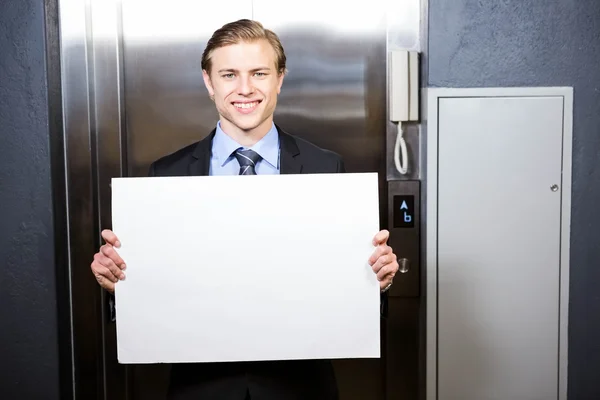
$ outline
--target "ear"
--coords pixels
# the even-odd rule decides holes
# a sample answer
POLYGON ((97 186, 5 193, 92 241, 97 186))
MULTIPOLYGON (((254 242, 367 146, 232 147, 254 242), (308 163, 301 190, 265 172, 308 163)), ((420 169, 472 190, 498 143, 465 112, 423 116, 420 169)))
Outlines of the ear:
POLYGON ((277 93, 280 94, 285 74, 285 71, 283 71, 279 74, 278 78, 278 82, 277 93))
POLYGON ((213 89, 209 73, 205 70, 203 70, 203 77, 204 83, 208 91, 210 97, 213 98, 214 96, 214 89, 213 89))

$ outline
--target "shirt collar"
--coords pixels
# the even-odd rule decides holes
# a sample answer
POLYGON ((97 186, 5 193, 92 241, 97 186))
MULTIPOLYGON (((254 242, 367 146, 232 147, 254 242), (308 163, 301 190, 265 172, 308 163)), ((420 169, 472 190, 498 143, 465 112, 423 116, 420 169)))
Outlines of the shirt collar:
MULTIPOLYGON (((231 153, 240 148, 247 149, 248 147, 242 146, 224 132, 219 121, 217 124, 215 135, 212 144, 212 155, 217 159, 220 166, 224 165, 233 158, 231 153)), ((278 168, 279 154, 279 138, 277 130, 273 122, 271 128, 264 137, 255 144, 249 148, 258 153, 262 158, 265 161, 275 168, 278 168)))

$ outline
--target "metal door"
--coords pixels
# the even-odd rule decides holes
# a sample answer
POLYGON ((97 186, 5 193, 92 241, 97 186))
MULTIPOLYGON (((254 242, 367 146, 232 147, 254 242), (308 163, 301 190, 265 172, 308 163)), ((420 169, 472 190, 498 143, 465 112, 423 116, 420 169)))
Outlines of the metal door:
POLYGON ((438 149, 431 151, 432 182, 429 212, 437 223, 430 237, 427 257, 435 261, 428 263, 430 292, 428 345, 429 351, 428 398, 478 400, 495 398, 516 399, 549 399, 566 398, 565 347, 567 316, 561 291, 567 287, 565 262, 568 258, 568 208, 570 165, 567 145, 570 141, 571 101, 572 90, 567 88, 480 88, 476 89, 433 89, 430 95, 438 100, 430 110, 437 128, 429 133, 438 149), (479 149, 475 152, 460 151, 470 146, 479 149))
MULTIPOLYGON (((388 227, 386 143, 389 131, 386 106, 386 52, 391 46, 418 50, 420 9, 418 0, 402 2, 392 8, 386 0, 376 0, 339 11, 337 2, 309 1, 294 3, 266 0, 235 0, 223 5, 189 0, 153 1, 131 0, 60 0, 61 48, 69 220, 70 263, 69 267, 71 307, 68 311, 73 344, 71 352, 75 399, 164 399, 169 369, 162 365, 122 366, 116 362, 116 334, 107 295, 98 287, 89 269, 92 257, 102 243, 100 231, 111 227, 109 179, 116 176, 144 176, 153 160, 205 137, 216 124, 218 115, 204 87, 200 65, 202 51, 211 33, 225 23, 240 18, 254 18, 279 33, 287 54, 289 74, 285 79, 275 115, 276 122, 290 132, 343 155, 349 172, 380 172, 381 228, 388 227)), ((379 360, 339 360, 334 362, 342 399, 417 399, 418 375, 419 290, 413 291, 406 299, 400 290, 391 294, 389 320, 382 321, 383 357, 379 360)))

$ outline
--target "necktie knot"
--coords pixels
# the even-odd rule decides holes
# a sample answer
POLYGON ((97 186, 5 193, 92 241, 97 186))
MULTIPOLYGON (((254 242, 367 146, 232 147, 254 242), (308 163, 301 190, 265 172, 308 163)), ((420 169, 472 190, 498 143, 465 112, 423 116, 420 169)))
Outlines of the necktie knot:
POLYGON ((254 151, 250 149, 243 150, 241 149, 237 149, 234 154, 240 166, 239 175, 256 175, 256 171, 255 169, 256 165, 261 158, 259 154, 254 151))

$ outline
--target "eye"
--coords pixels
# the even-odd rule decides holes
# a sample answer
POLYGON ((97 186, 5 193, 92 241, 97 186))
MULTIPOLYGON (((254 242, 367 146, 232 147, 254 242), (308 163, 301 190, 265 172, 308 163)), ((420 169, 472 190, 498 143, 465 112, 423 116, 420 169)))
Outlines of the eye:
POLYGON ((228 79, 232 79, 234 76, 234 74, 232 73, 227 74, 223 75, 224 78, 228 79))
POLYGON ((259 77, 263 77, 267 75, 266 73, 262 72, 256 72, 255 75, 259 77))

